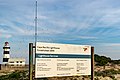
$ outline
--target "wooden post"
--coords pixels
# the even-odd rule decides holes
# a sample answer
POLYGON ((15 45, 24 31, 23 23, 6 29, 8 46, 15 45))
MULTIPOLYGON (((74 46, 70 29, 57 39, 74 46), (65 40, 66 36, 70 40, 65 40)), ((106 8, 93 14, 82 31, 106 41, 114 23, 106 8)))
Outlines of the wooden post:
POLYGON ((33 80, 33 43, 29 43, 29 80, 33 80))
POLYGON ((94 47, 91 47, 91 80, 94 80, 94 47))

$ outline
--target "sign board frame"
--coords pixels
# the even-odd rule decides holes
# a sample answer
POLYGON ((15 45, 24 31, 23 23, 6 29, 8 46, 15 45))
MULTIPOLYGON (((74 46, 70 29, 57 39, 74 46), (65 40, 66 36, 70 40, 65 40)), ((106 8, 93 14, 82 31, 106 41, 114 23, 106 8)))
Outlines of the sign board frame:
MULTIPOLYGON (((54 43, 41 43, 41 42, 38 42, 36 43, 36 53, 35 53, 36 54, 35 57, 38 57, 38 55, 37 55, 39 53, 40 50, 40 53, 45 52, 46 53, 40 54, 41 56, 39 56, 39 59, 41 57, 41 58, 47 58, 51 56, 51 58, 55 58, 56 57, 56 55, 52 55, 51 53, 55 54, 56 52, 55 53, 54 52, 49 52, 51 50, 50 48, 54 48, 55 50, 60 49, 58 48, 59 46, 58 47, 49 47, 49 46, 46 46, 46 45, 51 44, 55 46, 56 45, 56 43, 55 44, 54 43), (45 44, 45 46, 43 46, 42 44, 45 44), (38 47, 38 43, 40 46, 38 47), (50 53, 51 55, 47 54, 50 53), (39 47, 42 46, 42 47, 39 47), (44 54, 46 54, 44 55, 44 54), (39 49, 38 48, 39 48, 39 49), (43 48, 44 48, 44 49, 43 48), (46 49, 45 48, 46 48, 46 49), (46 49, 47 49, 47 50, 46 49), (45 50, 46 50, 46 51, 45 50), (38 51, 38 52, 37 51, 38 51)), ((91 61, 90 62, 91 62, 91 65, 90 66, 91 68, 90 69, 91 71, 90 71, 91 73, 90 74, 91 74, 91 78, 92 78, 92 76, 94 76, 94 65, 93 64, 94 64, 94 57, 93 56, 94 56, 94 48, 92 46, 90 46, 90 55, 91 56, 90 59, 91 61)), ((71 45, 71 44, 57 44, 57 45, 65 45, 65 46, 88 46, 88 45, 71 45)), ((45 76, 43 75, 43 77, 59 77, 59 75, 58 76, 55 75, 55 76, 45 76)), ((35 78, 42 78, 42 77, 36 77, 36 73, 37 73, 36 70, 35 70, 35 78)), ((60 76, 75 76, 75 75, 60 75, 60 76)), ((37 69, 37 67, 36 64, 38 65, 37 63, 35 63, 35 69, 37 69)), ((85 56, 83 55, 81 58, 84 57, 85 59, 86 55, 85 56)), ((45 66, 46 64, 41 64, 45 66)), ((75 55, 72 56, 77 57, 75 55)), ((86 48, 82 50, 85 50, 86 48)), ((58 51, 58 53, 61 53, 58 51)), ((35 60, 35 62, 38 62, 35 60)), ((71 53, 73 53, 72 51, 71 53)), ((79 59, 80 57, 78 57, 79 59)), ((49 65, 49 63, 47 63, 49 65)), ((61 65, 60 63, 59 65, 61 65)), ((79 76, 76 74, 77 76, 79 76)), ((65 53, 63 52, 63 53, 65 53)), ((64 57, 62 56, 62 57, 64 57)), ((73 57, 71 56, 71 57, 73 57)), ((53 50, 53 49, 52 49, 53 50)), ((69 52, 69 51, 68 51, 69 52)), ((76 53, 77 54, 77 53, 76 53)), ((60 56, 60 55, 59 55, 60 56)), ((65 56, 65 55, 64 56, 65 56)), ((70 56, 70 55, 69 56, 70 56)), ((79 55, 78 55, 79 56, 79 55)), ((58 57, 58 56, 57 56, 58 57)), ((67 57, 67 56, 66 56, 67 57)), ((69 57, 68 57, 69 58, 69 57)), ((35 58, 36 59, 36 58, 35 58)), ((92 79, 93 80, 93 79, 92 79)))

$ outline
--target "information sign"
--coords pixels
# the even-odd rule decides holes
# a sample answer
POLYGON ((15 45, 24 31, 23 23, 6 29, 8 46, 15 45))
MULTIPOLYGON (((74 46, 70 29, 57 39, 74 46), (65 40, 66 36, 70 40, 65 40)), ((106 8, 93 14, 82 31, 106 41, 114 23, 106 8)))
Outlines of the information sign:
POLYGON ((78 45, 64 44, 48 43, 37 42, 36 45, 36 52, 35 57, 36 61, 35 66, 35 78, 50 77, 65 76, 86 75, 91 75, 91 46, 87 45, 78 45))

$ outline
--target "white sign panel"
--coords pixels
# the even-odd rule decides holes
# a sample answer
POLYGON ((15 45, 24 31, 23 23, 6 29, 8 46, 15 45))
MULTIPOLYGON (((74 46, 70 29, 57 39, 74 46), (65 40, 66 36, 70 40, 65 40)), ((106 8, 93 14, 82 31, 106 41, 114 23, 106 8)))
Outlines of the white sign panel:
POLYGON ((35 72, 35 78, 49 77, 60 76, 71 76, 78 75, 76 76, 81 75, 91 75, 91 46, 87 45, 77 45, 65 44, 61 44, 47 43, 37 42, 36 45, 36 53, 35 58, 36 56, 35 72))

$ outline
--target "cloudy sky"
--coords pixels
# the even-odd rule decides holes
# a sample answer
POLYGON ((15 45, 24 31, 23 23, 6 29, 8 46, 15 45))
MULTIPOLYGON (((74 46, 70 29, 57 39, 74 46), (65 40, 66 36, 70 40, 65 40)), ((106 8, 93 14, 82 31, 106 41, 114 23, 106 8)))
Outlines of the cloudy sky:
MULTIPOLYGON (((120 59, 120 0, 38 0, 38 37, 37 35, 38 41, 47 42, 61 43, 70 44, 87 45, 91 45, 95 47, 95 53, 102 55, 104 55, 112 58, 113 59, 120 59)), ((34 42, 34 33, 35 29, 34 25, 35 9, 35 0, 0 0, 0 62, 2 62, 3 50, 4 42, 7 41, 10 43, 11 49, 11 57, 22 57, 27 59, 28 62, 28 44, 31 42, 35 43, 34 42)))

